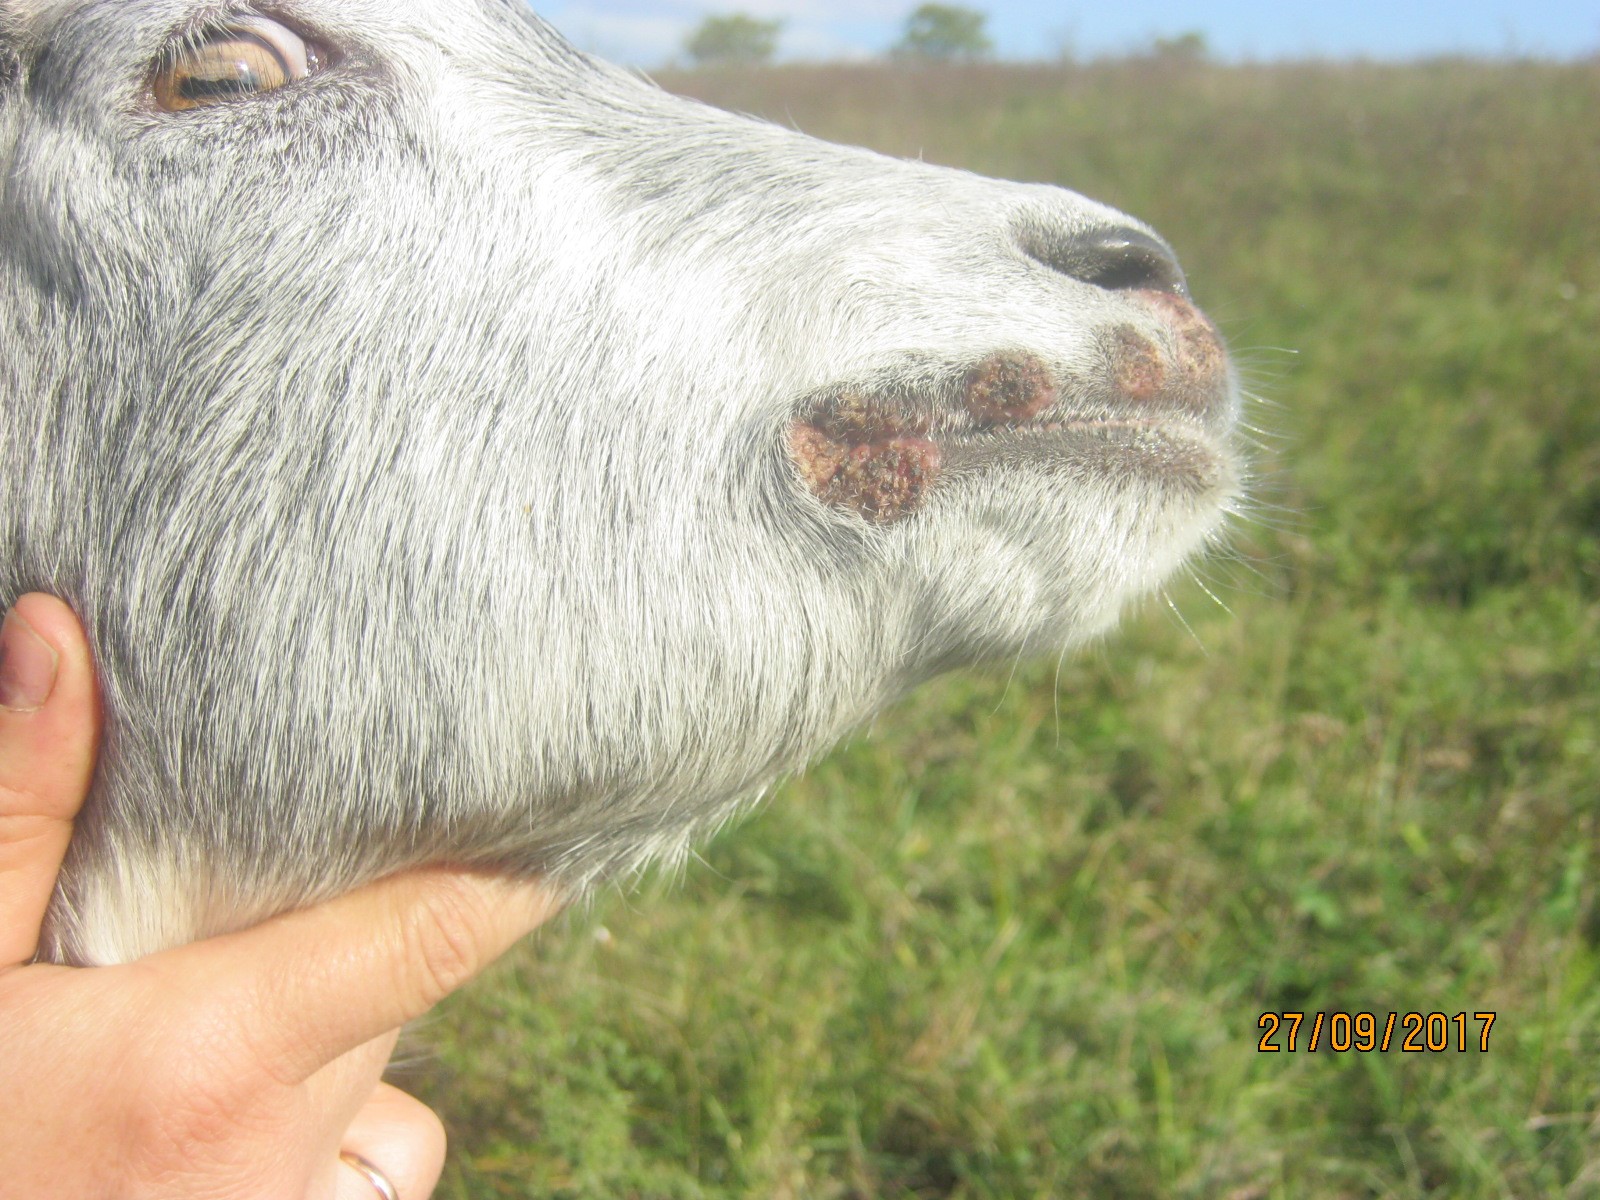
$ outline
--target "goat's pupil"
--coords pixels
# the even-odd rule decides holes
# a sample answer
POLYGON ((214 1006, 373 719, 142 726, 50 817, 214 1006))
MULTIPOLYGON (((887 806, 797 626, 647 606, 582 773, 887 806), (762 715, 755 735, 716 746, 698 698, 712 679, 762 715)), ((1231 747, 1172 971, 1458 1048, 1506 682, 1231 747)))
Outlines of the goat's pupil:
POLYGON ((184 99, 194 101, 230 97, 268 90, 288 79, 291 70, 281 54, 270 42, 250 32, 231 32, 222 40, 212 43, 202 51, 193 71, 182 78, 177 90, 184 99))
POLYGON ((246 67, 242 67, 236 76, 224 78, 206 78, 191 76, 183 79, 178 92, 186 99, 198 100, 244 94, 261 90, 261 82, 255 72, 246 67))

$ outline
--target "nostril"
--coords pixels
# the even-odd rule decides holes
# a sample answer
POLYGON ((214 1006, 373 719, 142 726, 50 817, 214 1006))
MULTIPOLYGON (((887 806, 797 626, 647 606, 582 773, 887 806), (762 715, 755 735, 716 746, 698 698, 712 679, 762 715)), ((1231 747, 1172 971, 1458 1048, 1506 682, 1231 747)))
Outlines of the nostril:
POLYGON ((1026 228, 1018 233, 1018 245, 1029 257, 1056 272, 1110 290, 1152 289, 1187 296, 1186 279, 1173 251, 1161 239, 1132 227, 1103 227, 1072 234, 1026 228))

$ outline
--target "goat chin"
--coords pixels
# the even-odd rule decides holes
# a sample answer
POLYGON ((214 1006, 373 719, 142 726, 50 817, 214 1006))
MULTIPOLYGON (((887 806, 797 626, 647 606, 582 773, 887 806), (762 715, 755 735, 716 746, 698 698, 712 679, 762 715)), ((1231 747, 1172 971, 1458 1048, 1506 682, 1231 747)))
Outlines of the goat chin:
POLYGON ((909 687, 952 667, 1085 641, 1212 539, 1239 492, 1233 367, 1165 243, 1129 217, 1060 188, 1003 183, 836 146, 680 99, 572 50, 535 17, 498 0, 307 0, 244 31, 272 42, 281 73, 215 82, 192 56, 241 33, 199 0, 33 1, 1 22, 0 385, 0 600, 37 588, 65 597, 84 619, 98 660, 107 716, 101 763, 47 921, 45 957, 110 963, 256 921, 415 864, 449 862, 552 877, 573 891, 676 855, 909 687))

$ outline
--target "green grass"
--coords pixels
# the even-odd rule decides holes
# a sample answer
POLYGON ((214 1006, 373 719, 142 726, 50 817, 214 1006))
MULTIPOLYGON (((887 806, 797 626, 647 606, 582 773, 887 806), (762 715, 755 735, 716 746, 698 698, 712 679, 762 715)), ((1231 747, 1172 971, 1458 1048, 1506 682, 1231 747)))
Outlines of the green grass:
POLYGON ((405 1081, 444 1113, 454 1141, 443 1197, 1258 1198, 1600 1198, 1600 67, 1439 63, 1411 66, 981 68, 934 72, 870 66, 673 77, 673 87, 818 134, 1003 176, 1063 183, 1147 217, 1180 249, 1199 299, 1226 329, 1261 403, 1250 415, 1272 447, 1259 461, 1259 516, 1204 573, 1231 613, 1188 584, 1172 594, 1192 632, 1156 603, 1098 652, 1017 673, 952 677, 922 690, 706 851, 706 864, 565 919, 449 1004, 422 1034, 434 1051, 405 1081), (1498 1012, 1487 1053, 1257 1053, 1262 1010, 1498 1012))

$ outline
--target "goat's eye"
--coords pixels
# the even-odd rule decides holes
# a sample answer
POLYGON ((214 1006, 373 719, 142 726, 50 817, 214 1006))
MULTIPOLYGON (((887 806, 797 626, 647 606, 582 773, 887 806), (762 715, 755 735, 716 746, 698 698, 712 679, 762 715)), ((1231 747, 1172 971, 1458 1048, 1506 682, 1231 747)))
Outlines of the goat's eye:
POLYGON ((185 41, 160 64, 152 80, 152 90, 156 103, 165 110, 180 111, 214 105, 282 88, 307 77, 323 65, 321 51, 281 24, 263 17, 241 16, 195 40, 185 41))

